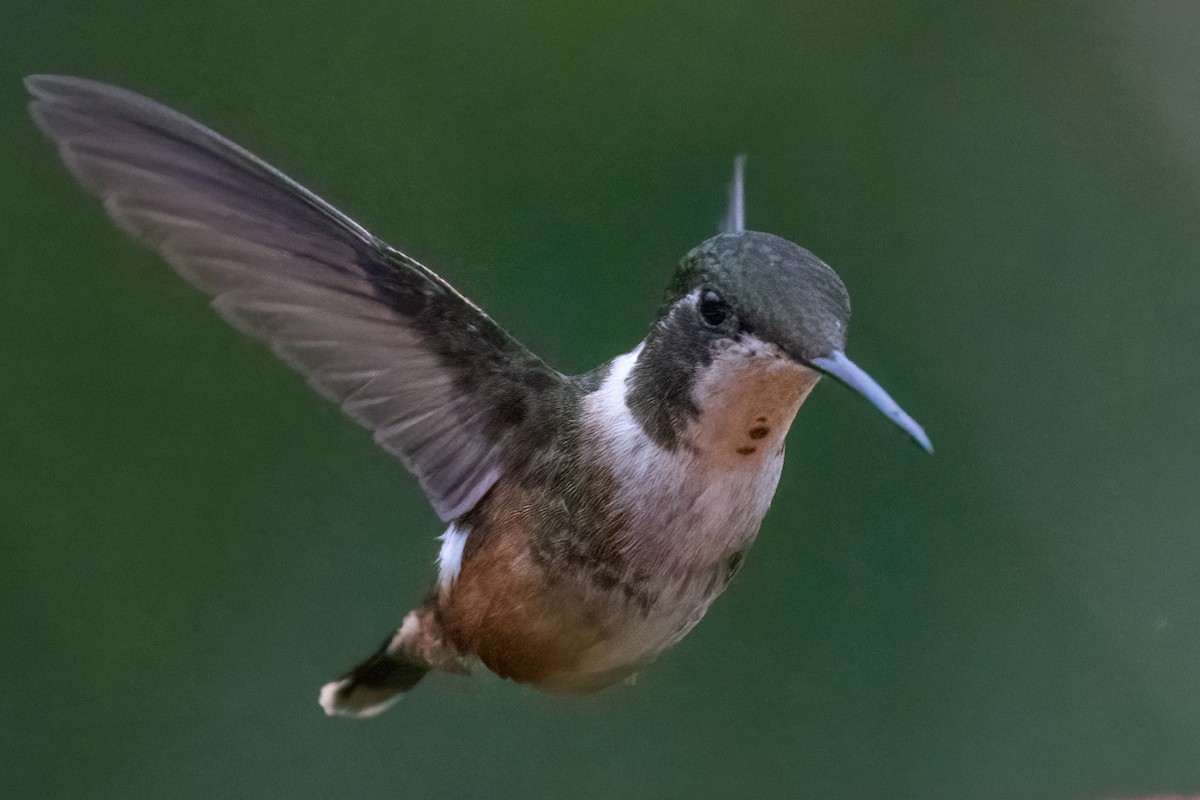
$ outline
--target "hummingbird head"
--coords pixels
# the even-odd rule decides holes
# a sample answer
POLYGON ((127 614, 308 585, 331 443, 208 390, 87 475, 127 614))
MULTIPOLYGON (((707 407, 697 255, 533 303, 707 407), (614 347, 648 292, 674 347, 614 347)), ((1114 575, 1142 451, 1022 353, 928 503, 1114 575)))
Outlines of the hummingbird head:
POLYGON ((775 345, 798 362, 811 367, 811 360, 844 349, 850 310, 849 294, 838 275, 811 252, 776 235, 751 231, 721 234, 701 243, 683 258, 668 288, 663 313, 694 293, 696 314, 709 330, 731 337, 750 334, 775 345))
POLYGON ((780 237, 762 232, 741 231, 721 234, 703 242, 684 257, 669 285, 658 323, 647 340, 646 367, 657 365, 656 373, 666 374, 672 365, 681 376, 690 366, 689 385, 694 386, 700 374, 724 353, 737 351, 757 359, 768 353, 771 358, 789 360, 806 369, 814 383, 819 373, 833 377, 861 394, 930 453, 933 447, 921 427, 872 379, 844 355, 850 310, 849 296, 841 279, 829 266, 807 250, 780 237))

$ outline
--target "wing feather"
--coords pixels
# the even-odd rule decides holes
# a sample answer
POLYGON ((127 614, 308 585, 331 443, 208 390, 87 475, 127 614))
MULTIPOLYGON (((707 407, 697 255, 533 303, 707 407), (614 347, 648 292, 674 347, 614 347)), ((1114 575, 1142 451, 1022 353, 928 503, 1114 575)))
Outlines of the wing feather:
POLYGON ((534 409, 513 409, 514 398, 526 398, 534 405, 567 381, 526 350, 431 270, 383 243, 333 207, 237 145, 188 118, 140 95, 100 83, 63 76, 32 76, 26 82, 32 96, 31 113, 80 184, 99 196, 116 225, 160 252, 177 273, 211 296, 214 308, 236 328, 270 343, 271 349, 359 423, 374 431, 375 440, 414 471, 439 515, 449 521, 471 509, 501 475, 506 444, 521 435, 520 424, 534 409))

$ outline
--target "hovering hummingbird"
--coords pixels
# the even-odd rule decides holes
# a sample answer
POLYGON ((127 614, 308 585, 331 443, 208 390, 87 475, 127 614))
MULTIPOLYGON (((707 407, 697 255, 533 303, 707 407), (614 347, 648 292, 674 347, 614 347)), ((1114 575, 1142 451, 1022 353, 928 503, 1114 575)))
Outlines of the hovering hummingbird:
POLYGON ((745 231, 741 160, 737 160, 723 232, 692 249, 677 267, 651 331, 633 350, 579 376, 563 375, 538 358, 432 270, 385 244, 340 212, 246 150, 173 110, 126 90, 76 77, 28 77, 32 114, 78 181, 100 197, 117 226, 159 251, 182 276, 213 297, 213 306, 235 327, 266 342, 319 392, 335 401, 413 472, 447 528, 442 535, 435 587, 373 656, 320 691, 320 703, 328 714, 365 717, 380 713, 430 671, 465 672, 476 660, 503 677, 555 692, 590 692, 629 676, 688 633, 726 586, 755 537, 780 479, 786 431, 819 377, 828 374, 863 395, 931 453, 925 432, 844 352, 850 307, 846 288, 833 270, 810 252, 773 234, 745 231))

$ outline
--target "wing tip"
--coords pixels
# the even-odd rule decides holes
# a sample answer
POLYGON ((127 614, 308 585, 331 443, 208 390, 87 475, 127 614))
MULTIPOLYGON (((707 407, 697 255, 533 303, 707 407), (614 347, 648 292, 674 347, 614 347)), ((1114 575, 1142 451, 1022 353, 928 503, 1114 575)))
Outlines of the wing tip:
POLYGON ((153 102, 134 93, 109 84, 73 76, 41 73, 24 76, 23 83, 30 96, 28 110, 35 123, 51 140, 60 141, 80 132, 80 126, 86 127, 98 110, 127 109, 153 102))
POLYGON ((23 77, 22 82, 25 88, 30 95, 36 98, 40 98, 49 93, 48 86, 66 77, 58 75, 46 73, 35 73, 23 77))
POLYGON ((49 73, 36 73, 23 77, 23 83, 26 89, 35 99, 48 102, 66 102, 70 100, 98 99, 103 97, 125 99, 141 96, 135 93, 108 83, 75 76, 49 73))

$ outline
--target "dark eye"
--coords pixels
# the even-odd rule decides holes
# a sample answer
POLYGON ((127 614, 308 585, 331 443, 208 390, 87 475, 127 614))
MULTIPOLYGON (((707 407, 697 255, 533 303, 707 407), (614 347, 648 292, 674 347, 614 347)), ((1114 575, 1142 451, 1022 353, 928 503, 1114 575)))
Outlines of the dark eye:
POLYGON ((716 291, 708 289, 702 291, 699 306, 699 313, 706 324, 712 327, 720 327, 732 313, 730 307, 716 291))

